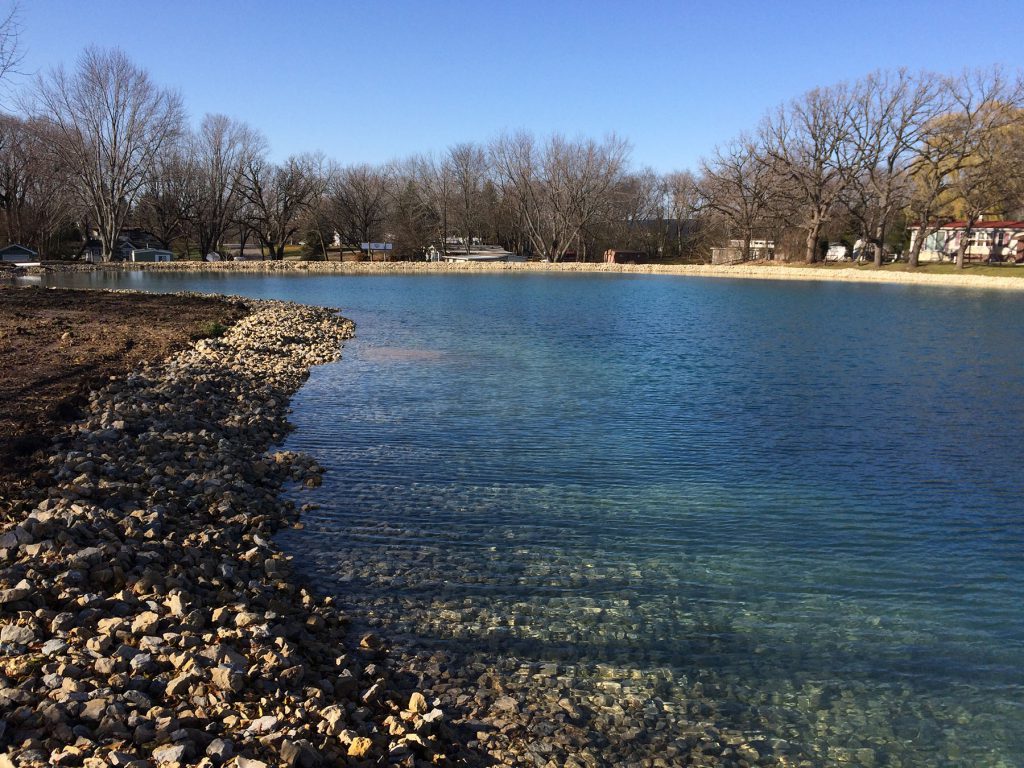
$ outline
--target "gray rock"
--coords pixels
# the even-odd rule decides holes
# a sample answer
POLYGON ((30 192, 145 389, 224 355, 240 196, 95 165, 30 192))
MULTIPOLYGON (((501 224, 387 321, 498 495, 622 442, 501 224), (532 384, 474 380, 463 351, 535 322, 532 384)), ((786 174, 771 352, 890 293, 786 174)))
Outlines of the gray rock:
POLYGON ((53 638, 43 643, 40 651, 47 657, 63 654, 69 647, 68 643, 56 638, 53 638))
POLYGON ((268 733, 274 730, 278 723, 279 717, 267 715, 254 720, 246 730, 247 733, 256 734, 268 733))
POLYGON ((212 758, 220 761, 224 761, 228 759, 233 755, 234 747, 233 743, 229 740, 221 738, 215 738, 208 746, 205 753, 212 758))
POLYGON ((279 751, 282 764, 289 767, 296 766, 300 768, 313 768, 321 762, 321 757, 308 741, 304 740, 295 741, 283 740, 279 751))
POLYGON ((17 588, 13 588, 0 590, 0 604, 3 604, 20 601, 27 599, 31 594, 31 590, 28 588, 17 588))
POLYGON ((103 698, 88 700, 79 715, 82 719, 96 721, 100 720, 105 715, 106 710, 110 703, 109 699, 103 698))
POLYGON ((7 624, 0 631, 0 643, 11 643, 17 645, 27 645, 31 643, 35 640, 35 632, 31 629, 27 627, 11 624, 7 624))
POLYGON ((176 763, 180 763, 184 762, 187 749, 187 746, 183 744, 178 744, 155 748, 153 751, 153 758, 158 764, 176 763))

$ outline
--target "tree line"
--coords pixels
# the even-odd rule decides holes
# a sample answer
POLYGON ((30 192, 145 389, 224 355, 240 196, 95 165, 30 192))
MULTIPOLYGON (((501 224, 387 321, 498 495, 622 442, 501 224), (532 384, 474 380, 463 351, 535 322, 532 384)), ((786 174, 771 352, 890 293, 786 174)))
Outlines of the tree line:
POLYGON ((925 237, 953 218, 965 222, 955 261, 962 267, 971 233, 985 214, 1020 215, 1024 202, 1024 86, 1019 72, 1012 74, 998 67, 951 76, 925 72, 913 74, 905 70, 875 72, 853 83, 814 89, 766 114, 754 132, 745 133, 716 149, 701 165, 700 185, 704 204, 723 219, 731 233, 743 242, 743 253, 749 256, 753 235, 803 240, 790 253, 802 250, 803 259, 811 263, 819 258, 823 234, 849 234, 871 247, 875 264, 880 266, 887 244, 903 241, 908 222, 921 226, 907 260, 916 267, 925 237))
MULTIPOLYGON (((436 155, 417 155, 382 164, 341 164, 318 153, 302 153, 274 163, 266 139, 254 128, 227 115, 207 115, 190 128, 180 94, 157 85, 121 51, 88 48, 72 71, 59 67, 37 78, 19 101, 19 109, 0 116, 0 199, 3 235, 50 256, 73 253, 92 232, 109 259, 125 227, 145 228, 167 248, 198 255, 258 245, 269 258, 282 259, 287 245, 302 241, 307 257, 322 258, 332 250, 358 250, 362 242, 390 241, 398 258, 422 258, 427 249, 467 249, 482 241, 542 260, 597 259, 607 247, 638 252, 650 260, 701 260, 712 244, 738 239, 743 257, 750 258, 753 239, 772 239, 791 257, 818 260, 822 242, 842 233, 869 243, 877 265, 889 246, 902 240, 908 220, 924 222, 925 231, 954 216, 966 220, 968 232, 985 214, 1018 212, 1024 202, 1024 89, 1020 75, 995 68, 952 76, 904 71, 876 72, 856 82, 815 89, 768 113, 755 128, 716 148, 697 170, 663 173, 631 165, 629 142, 613 135, 600 139, 506 133, 485 143, 461 142, 436 155)), ((918 237, 909 258, 915 264, 924 237, 918 237)), ((957 259, 963 264, 966 236, 957 259)))

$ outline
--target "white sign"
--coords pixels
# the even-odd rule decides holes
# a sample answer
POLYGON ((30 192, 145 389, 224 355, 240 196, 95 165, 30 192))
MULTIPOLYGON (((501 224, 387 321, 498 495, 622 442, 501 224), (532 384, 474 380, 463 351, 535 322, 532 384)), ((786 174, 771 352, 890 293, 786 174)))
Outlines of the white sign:
POLYGON ((371 243, 363 242, 361 245, 361 250, 368 251, 389 251, 393 249, 393 243, 371 243))

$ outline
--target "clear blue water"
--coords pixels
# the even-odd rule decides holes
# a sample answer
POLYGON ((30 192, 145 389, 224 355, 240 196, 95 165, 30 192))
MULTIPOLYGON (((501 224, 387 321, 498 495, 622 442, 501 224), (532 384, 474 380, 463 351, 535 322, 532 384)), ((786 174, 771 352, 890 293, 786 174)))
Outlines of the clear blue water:
POLYGON ((670 670, 680 680, 703 682, 706 694, 734 700, 737 725, 806 744, 809 753, 841 762, 830 750, 870 747, 878 765, 1024 765, 1024 295, 959 289, 635 276, 468 275, 391 277, 127 274, 64 276, 61 284, 221 292, 335 305, 358 324, 341 362, 318 369, 294 401, 295 430, 287 447, 312 453, 328 470, 322 487, 296 496, 320 507, 305 514, 306 528, 284 537, 309 573, 350 605, 420 644, 449 643, 532 658, 670 670))

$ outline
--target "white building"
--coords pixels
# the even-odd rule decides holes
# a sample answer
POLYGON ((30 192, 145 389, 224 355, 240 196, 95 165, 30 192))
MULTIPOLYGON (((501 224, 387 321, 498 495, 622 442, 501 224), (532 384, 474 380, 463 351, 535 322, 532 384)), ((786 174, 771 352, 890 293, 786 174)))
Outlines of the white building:
MULTIPOLYGON (((711 248, 712 265, 741 263, 744 259, 743 248, 743 239, 730 239, 728 246, 711 248)), ((752 239, 749 244, 750 248, 749 256, 751 260, 773 260, 775 256, 775 240, 761 239, 752 239)))
MULTIPOLYGON (((969 261, 1024 262, 1024 221, 1001 220, 997 221, 982 221, 975 224, 970 234, 965 256, 969 261)), ((964 234, 966 221, 954 221, 945 224, 926 236, 920 252, 920 262, 954 261, 964 234)), ((920 227, 911 227, 910 249, 913 249, 920 232, 920 227)))

